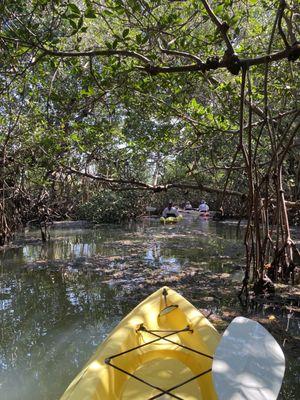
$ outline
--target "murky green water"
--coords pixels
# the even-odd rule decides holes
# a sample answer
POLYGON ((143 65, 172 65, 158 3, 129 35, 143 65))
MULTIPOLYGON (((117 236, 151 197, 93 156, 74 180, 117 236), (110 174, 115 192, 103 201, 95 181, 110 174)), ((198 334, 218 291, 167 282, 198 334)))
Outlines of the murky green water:
MULTIPOLYGON (((52 241, 45 245, 35 242, 39 232, 31 232, 26 235, 32 239, 31 243, 0 253, 1 284, 0 289, 0 400, 47 400, 58 399, 66 387, 89 358, 97 346, 120 320, 147 294, 143 290, 143 278, 145 271, 175 276, 191 266, 217 272, 231 273, 239 280, 243 272, 236 266, 243 263, 243 247, 236 235, 236 226, 223 224, 205 220, 186 219, 184 223, 170 226, 161 226, 156 220, 121 227, 106 225, 95 229, 77 230, 56 230, 52 232, 52 241), (126 282, 126 277, 115 274, 106 276, 103 270, 108 264, 118 271, 131 266, 134 259, 135 274, 131 282, 126 282), (98 257, 104 257, 100 265, 92 264, 98 257)), ((296 400, 294 387, 299 381, 297 365, 294 361, 289 366, 284 399, 296 400)), ((235 298, 231 306, 240 307, 235 298)))

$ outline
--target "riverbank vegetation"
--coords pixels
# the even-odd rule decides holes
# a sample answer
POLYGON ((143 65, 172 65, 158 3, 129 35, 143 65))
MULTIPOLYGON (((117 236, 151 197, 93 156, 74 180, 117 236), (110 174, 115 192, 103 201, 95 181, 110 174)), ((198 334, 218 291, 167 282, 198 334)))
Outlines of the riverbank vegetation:
POLYGON ((1 18, 0 44, 1 48, 0 87, 2 99, 1 109, 0 164, 0 245, 9 242, 18 228, 33 220, 40 223, 43 239, 47 240, 47 223, 52 220, 81 216, 89 212, 93 221, 116 221, 138 215, 145 206, 173 197, 189 201, 192 192, 209 198, 221 214, 231 212, 246 218, 248 222, 245 232, 246 270, 242 293, 247 293, 249 279, 260 282, 258 290, 263 290, 266 270, 273 280, 293 281, 298 251, 290 235, 290 219, 299 220, 300 200, 300 159, 299 58, 300 54, 299 5, 297 0, 259 1, 151 1, 125 0, 97 2, 91 0, 55 1, 8 1, 0 4, 1 18))

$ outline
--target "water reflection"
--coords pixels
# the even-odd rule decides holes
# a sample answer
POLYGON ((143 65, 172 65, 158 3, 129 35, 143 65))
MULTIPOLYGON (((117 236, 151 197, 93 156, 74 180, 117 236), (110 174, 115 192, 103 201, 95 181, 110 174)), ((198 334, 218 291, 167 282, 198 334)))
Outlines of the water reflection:
POLYGON ((132 305, 113 301, 116 295, 115 289, 101 284, 96 275, 92 277, 83 275, 69 279, 64 278, 61 274, 50 274, 46 270, 35 274, 16 274, 12 277, 4 277, 2 284, 4 288, 11 287, 11 303, 9 308, 2 310, 1 343, 0 376, 1 400, 28 399, 57 399, 66 385, 87 360, 92 353, 95 346, 104 339, 107 334, 126 313, 131 309, 132 305))
MULTIPOLYGON (((3 268, 7 269, 18 268, 26 263, 41 260, 56 260, 75 259, 79 257, 89 257, 96 254, 101 254, 107 256, 124 255, 124 246, 119 246, 120 242, 130 238, 128 246, 146 244, 145 257, 148 261, 164 262, 166 257, 175 258, 179 265, 187 255, 190 260, 195 261, 202 259, 217 258, 211 263, 215 269, 223 252, 227 257, 237 259, 243 254, 243 247, 236 237, 235 229, 209 221, 204 221, 200 219, 186 224, 162 226, 155 222, 151 225, 147 224, 137 224, 124 227, 104 228, 80 230, 54 230, 51 235, 52 239, 50 243, 42 245, 38 241, 16 248, 7 250, 0 255, 0 262, 3 268)), ((37 238, 38 233, 32 231, 30 236, 33 240, 37 238)), ((222 262, 218 267, 223 268, 222 262)))
MULTIPOLYGON (((58 230, 52 232, 52 241, 44 246, 36 241, 38 233, 30 232, 31 244, 8 250, 0 255, 1 278, 0 293, 0 382, 1 400, 41 400, 58 399, 75 374, 79 371, 98 345, 112 329, 137 303, 136 298, 143 299, 146 294, 136 285, 137 296, 133 301, 128 294, 127 286, 120 281, 116 286, 113 280, 105 283, 103 276, 92 269, 83 269, 87 258, 96 255, 111 256, 112 261, 121 271, 125 257, 138 257, 147 264, 149 269, 163 271, 170 274, 176 274, 191 264, 196 268, 200 268, 223 272, 232 271, 232 266, 242 262, 243 248, 241 241, 236 237, 236 227, 197 219, 172 226, 163 226, 156 222, 126 226, 107 226, 85 230, 58 230), (22 267, 27 264, 44 260, 48 263, 66 259, 70 261, 71 274, 67 268, 60 272, 56 267, 31 271, 22 267)), ((135 274, 134 283, 143 282, 143 268, 135 274)))

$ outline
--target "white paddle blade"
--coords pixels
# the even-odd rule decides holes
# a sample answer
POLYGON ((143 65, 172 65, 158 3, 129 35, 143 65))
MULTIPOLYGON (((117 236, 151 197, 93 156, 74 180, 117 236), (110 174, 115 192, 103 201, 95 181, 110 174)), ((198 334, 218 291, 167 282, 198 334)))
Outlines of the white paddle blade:
POLYGON ((212 371, 214 384, 219 400, 276 400, 280 390, 285 369, 285 360, 284 355, 279 345, 270 333, 260 324, 252 320, 242 317, 237 317, 231 323, 225 331, 214 355, 212 371))

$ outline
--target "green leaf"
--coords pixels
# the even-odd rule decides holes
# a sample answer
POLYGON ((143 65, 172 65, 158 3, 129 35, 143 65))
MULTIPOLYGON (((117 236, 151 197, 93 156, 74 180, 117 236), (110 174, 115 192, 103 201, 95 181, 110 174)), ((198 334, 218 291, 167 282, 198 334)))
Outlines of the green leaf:
POLYGON ((83 25, 83 17, 81 16, 78 22, 77 27, 78 31, 83 25))
POLYGON ((77 142, 78 140, 79 142, 79 138, 77 134, 76 133, 72 133, 70 136, 70 140, 71 138, 72 140, 77 142))
POLYGON ((87 18, 93 19, 97 17, 96 14, 95 10, 91 7, 88 7, 85 12, 84 15, 87 18))
POLYGON ((214 11, 217 15, 218 14, 222 12, 224 8, 224 4, 221 4, 217 6, 214 11))
POLYGON ((142 39, 141 41, 143 45, 144 44, 148 41, 149 38, 148 35, 145 35, 142 39))
POLYGON ((193 98, 190 103, 190 106, 191 104, 192 108, 197 109, 198 107, 198 103, 196 99, 194 98, 193 98))
POLYGON ((81 12, 77 5, 73 3, 70 3, 68 6, 71 11, 76 14, 79 14, 80 16, 81 12))
POLYGON ((137 44, 141 44, 142 40, 142 35, 140 34, 139 33, 136 37, 137 44))
POLYGON ((111 10, 107 9, 105 9, 105 11, 104 9, 102 13, 109 16, 113 15, 113 12, 111 10))
POLYGON ((70 18, 69 22, 73 29, 76 30, 77 30, 77 25, 75 21, 71 19, 70 18))
POLYGON ((87 89, 83 89, 80 91, 80 95, 81 94, 85 96, 91 96, 95 94, 94 88, 91 86, 90 85, 87 89))
POLYGON ((76 19, 80 18, 80 14, 70 13, 72 14, 69 14, 65 17, 68 19, 76 19))
POLYGON ((241 18, 237 15, 235 15, 231 20, 231 25, 235 25, 239 20, 241 18))
POLYGON ((129 33, 129 29, 127 28, 125 29, 124 30, 122 34, 123 38, 127 37, 129 33))

